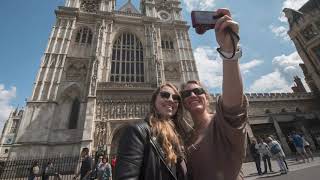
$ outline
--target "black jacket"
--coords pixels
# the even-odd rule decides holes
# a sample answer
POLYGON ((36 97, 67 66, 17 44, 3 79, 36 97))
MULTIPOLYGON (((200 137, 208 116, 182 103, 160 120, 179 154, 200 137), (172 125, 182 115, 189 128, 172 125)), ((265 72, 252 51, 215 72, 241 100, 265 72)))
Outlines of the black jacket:
POLYGON ((255 147, 255 144, 251 143, 253 144, 250 144, 250 152, 253 158, 256 159, 260 158, 260 155, 258 151, 255 147))
POLYGON ((170 167, 165 163, 165 157, 164 153, 162 149, 159 145, 154 137, 150 137, 150 127, 147 122, 144 121, 129 125, 124 132, 120 139, 118 148, 117 161, 115 169, 115 180, 186 180, 186 169, 185 162, 181 160, 174 166, 170 167))

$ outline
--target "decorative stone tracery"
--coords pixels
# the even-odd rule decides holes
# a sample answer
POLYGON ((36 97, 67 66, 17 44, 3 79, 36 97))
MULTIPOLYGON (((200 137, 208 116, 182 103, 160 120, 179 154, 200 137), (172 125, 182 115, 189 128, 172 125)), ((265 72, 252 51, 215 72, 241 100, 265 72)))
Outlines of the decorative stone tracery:
POLYGON ((80 5, 80 9, 83 11, 92 13, 96 13, 98 11, 99 7, 99 1, 97 0, 82 0, 80 5))
POLYGON ((149 112, 150 104, 150 99, 145 97, 134 97, 136 98, 122 96, 121 99, 116 97, 109 96, 108 99, 98 99, 97 101, 96 114, 96 119, 97 121, 101 121, 103 122, 109 120, 122 120, 143 119, 148 112, 149 112))
POLYGON ((88 68, 87 67, 87 63, 76 61, 70 61, 69 64, 66 69, 66 80, 69 81, 78 81, 85 80, 85 79, 87 75, 88 68))

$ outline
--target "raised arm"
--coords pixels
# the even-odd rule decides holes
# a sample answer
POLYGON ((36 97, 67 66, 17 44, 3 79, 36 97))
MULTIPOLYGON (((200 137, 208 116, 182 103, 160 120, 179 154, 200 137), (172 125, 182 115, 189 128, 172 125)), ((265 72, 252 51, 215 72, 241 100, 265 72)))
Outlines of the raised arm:
MULTIPOLYGON (((227 108, 241 106, 243 101, 243 86, 238 59, 234 59, 230 60, 230 59, 223 58, 223 83, 222 88, 223 88, 222 92, 223 106, 227 108)), ((230 11, 227 9, 218 9, 216 13, 225 15, 219 19, 216 24, 215 27, 216 40, 220 46, 220 51, 228 57, 230 57, 234 51, 234 47, 236 47, 236 53, 238 50, 238 43, 239 39, 234 36, 234 42, 232 41, 229 30, 227 29, 231 30, 237 34, 239 33, 239 24, 232 19, 230 11), (232 44, 235 43, 235 46, 232 44)), ((234 56, 237 57, 237 55, 234 56)))

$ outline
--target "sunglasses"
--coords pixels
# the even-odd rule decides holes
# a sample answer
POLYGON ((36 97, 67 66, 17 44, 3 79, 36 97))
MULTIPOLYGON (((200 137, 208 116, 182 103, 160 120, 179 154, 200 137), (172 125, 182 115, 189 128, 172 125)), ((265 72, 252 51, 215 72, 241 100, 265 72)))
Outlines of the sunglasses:
POLYGON ((172 99, 175 101, 180 101, 181 99, 179 95, 173 94, 170 93, 165 91, 162 91, 159 93, 161 98, 167 99, 171 98, 169 97, 172 96, 172 99))
POLYGON ((183 100, 184 99, 190 96, 191 96, 192 92, 196 95, 206 94, 204 93, 206 93, 204 89, 202 88, 195 88, 191 90, 185 90, 181 92, 181 96, 183 100))

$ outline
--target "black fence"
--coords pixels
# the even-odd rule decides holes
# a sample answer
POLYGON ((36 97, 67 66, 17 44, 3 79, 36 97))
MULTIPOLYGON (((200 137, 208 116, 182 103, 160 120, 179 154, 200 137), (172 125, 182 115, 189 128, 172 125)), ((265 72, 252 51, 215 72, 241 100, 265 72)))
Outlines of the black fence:
POLYGON ((79 164, 80 159, 79 156, 73 156, 71 157, 48 157, 42 158, 28 157, 13 159, 0 159, 0 179, 26 179, 30 174, 30 172, 34 163, 37 162, 39 167, 40 171, 36 179, 42 179, 41 177, 43 174, 46 166, 49 162, 53 162, 53 171, 56 175, 52 174, 49 179, 59 179, 68 180, 73 178, 79 164))

